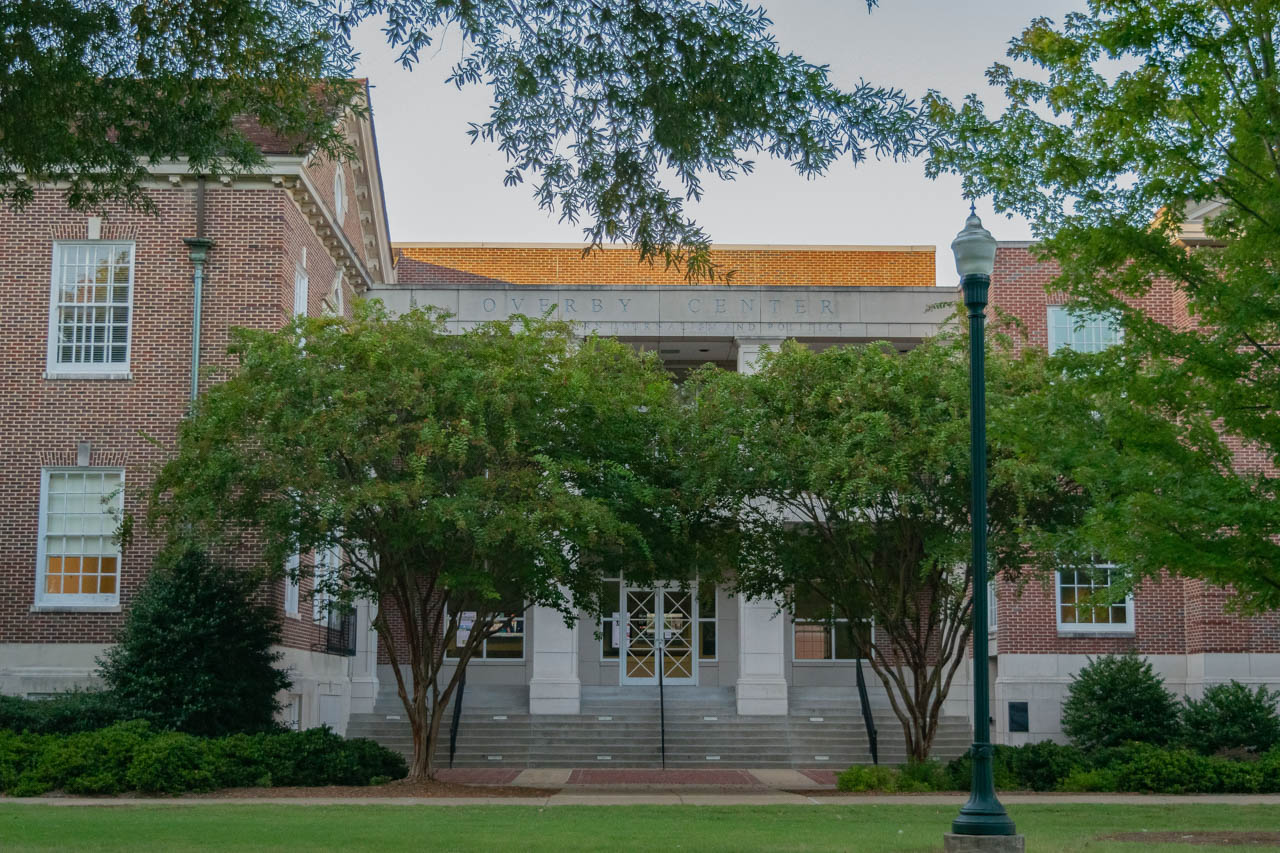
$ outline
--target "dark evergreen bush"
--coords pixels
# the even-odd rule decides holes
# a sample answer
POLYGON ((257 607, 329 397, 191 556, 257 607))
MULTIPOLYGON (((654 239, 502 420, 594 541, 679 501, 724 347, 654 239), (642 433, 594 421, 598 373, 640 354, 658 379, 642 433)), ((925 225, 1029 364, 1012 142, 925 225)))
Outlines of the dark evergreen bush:
POLYGON ((127 714, 109 692, 70 691, 46 698, 30 699, 14 696, 0 695, 0 728, 20 732, 59 734, 96 730, 127 719, 127 714))
POLYGON ((1280 741, 1280 719, 1277 715, 1276 704, 1280 695, 1260 685, 1255 691, 1233 680, 1228 684, 1215 685, 1207 688, 1202 699, 1188 701, 1183 711, 1184 735, 1187 746, 1204 754, 1213 754, 1223 750, 1243 749, 1255 753, 1265 753, 1280 741))
POLYGON ((1123 655, 1104 656, 1093 659, 1074 677, 1062 713, 1063 730, 1077 747, 1089 751, 1134 742, 1164 745, 1176 741, 1180 734, 1180 707, 1172 693, 1167 690, 1148 662, 1131 653, 1123 655))
POLYGON ((212 740, 175 732, 156 732, 145 721, 134 721, 91 732, 62 735, 19 734, 0 730, 0 792, 15 796, 31 796, 57 790, 75 794, 111 794, 131 790, 153 793, 177 793, 227 787, 294 785, 301 786, 366 785, 404 777, 408 770, 403 757, 367 740, 347 740, 325 729, 270 734, 236 735, 212 740))
POLYGON ((1004 754, 1005 762, 1018 787, 1035 791, 1056 791, 1064 780, 1074 771, 1086 767, 1087 761, 1079 749, 1048 740, 1007 750, 1004 754))
POLYGON ((160 567, 149 576, 131 605, 124 628, 99 665, 116 702, 130 715, 159 727, 208 736, 271 730, 279 707, 275 696, 291 684, 287 675, 275 666, 281 656, 271 648, 281 640, 279 622, 273 608, 256 600, 257 581, 240 572, 217 566, 199 552, 187 552, 170 567, 160 567))

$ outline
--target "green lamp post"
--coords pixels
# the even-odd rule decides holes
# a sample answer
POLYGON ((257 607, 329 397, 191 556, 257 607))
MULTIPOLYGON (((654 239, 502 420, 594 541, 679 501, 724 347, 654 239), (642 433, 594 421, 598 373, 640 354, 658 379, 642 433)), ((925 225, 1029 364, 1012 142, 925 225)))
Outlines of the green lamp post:
POLYGON ((985 388, 985 312, 997 245, 972 207, 964 228, 951 244, 960 277, 964 303, 968 310, 970 351, 971 491, 973 602, 972 612, 974 715, 974 741, 971 748, 972 766, 971 795, 952 825, 953 834, 964 836, 1015 836, 1015 826, 995 794, 992 767, 992 748, 989 731, 987 573, 987 498, 985 388))

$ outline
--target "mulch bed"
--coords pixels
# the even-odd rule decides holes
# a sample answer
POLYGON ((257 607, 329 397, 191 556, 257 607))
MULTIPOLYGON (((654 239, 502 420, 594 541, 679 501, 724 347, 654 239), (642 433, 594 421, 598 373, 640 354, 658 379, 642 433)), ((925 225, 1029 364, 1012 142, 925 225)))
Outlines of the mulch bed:
POLYGON ((232 799, 288 798, 471 798, 494 797, 545 797, 558 793, 560 789, 552 789, 498 785, 467 784, 447 781, 413 782, 399 780, 376 786, 336 786, 314 787, 231 788, 194 796, 232 799))
POLYGON ((1280 832, 1252 831, 1216 831, 1194 832, 1162 831, 1160 832, 1130 832, 1099 836, 1097 840, 1106 841, 1133 842, 1148 844, 1167 843, 1209 846, 1274 846, 1280 844, 1280 832))

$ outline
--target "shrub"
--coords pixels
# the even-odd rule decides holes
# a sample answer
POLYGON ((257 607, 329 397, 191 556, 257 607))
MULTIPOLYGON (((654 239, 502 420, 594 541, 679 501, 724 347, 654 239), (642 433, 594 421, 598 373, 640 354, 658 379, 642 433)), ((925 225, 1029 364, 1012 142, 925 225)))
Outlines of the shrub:
POLYGON ((1092 769, 1076 768, 1069 773, 1059 786, 1059 790, 1066 792, 1113 792, 1117 790, 1117 784, 1116 773, 1112 770, 1096 768, 1092 769))
POLYGON ((899 771, 886 766, 872 765, 854 765, 837 775, 837 790, 848 792, 897 792, 899 771))
POLYGON ((1143 743, 1129 752, 1129 760, 1114 766, 1118 791, 1178 794, 1210 790, 1217 786, 1217 780, 1209 759, 1185 748, 1163 749, 1143 743))
POLYGON ((1264 791, 1264 769, 1259 761, 1243 761, 1220 758, 1210 758, 1210 763, 1215 791, 1223 793, 1258 793, 1264 791))
POLYGON ((0 729, 45 734, 63 734, 95 730, 126 720, 128 716, 109 692, 76 690, 58 694, 45 699, 29 699, 21 697, 0 695, 0 729))
POLYGON ((146 722, 134 721, 115 725, 92 732, 85 732, 62 736, 43 736, 38 739, 38 752, 31 757, 15 782, 14 793, 20 795, 32 795, 54 790, 81 795, 118 793, 129 788, 126 776, 136 750, 152 735, 146 722))
POLYGON ((1087 751, 1113 746, 1129 741, 1163 745, 1177 740, 1179 733, 1179 706, 1172 693, 1164 688, 1162 680, 1154 673, 1150 664, 1131 652, 1124 655, 1099 657, 1090 661, 1073 679, 1068 697, 1063 706, 1063 730, 1077 746, 1087 751))
POLYGON ((1073 772, 1086 766, 1085 756, 1076 747, 1058 744, 1048 740, 1004 751, 1005 762, 1017 788, 1037 791, 1054 791, 1073 772))
POLYGON ((345 740, 324 728, 298 733, 235 735, 218 739, 201 738, 177 732, 156 732, 141 720, 91 732, 68 735, 41 735, 0 732, 0 791, 15 796, 32 796, 59 789, 74 794, 107 794, 130 790, 158 793, 211 790, 217 787, 287 785, 363 785, 404 777, 408 770, 403 758, 368 740, 345 740))
POLYGON ((148 793, 174 793, 211 790, 216 786, 214 775, 209 768, 208 742, 184 733, 165 732, 138 747, 127 773, 127 782, 132 789, 148 793))
POLYGON ((1187 746, 1205 754, 1240 748, 1257 753, 1267 752, 1280 741, 1280 716, 1277 716, 1276 705, 1280 695, 1260 685, 1255 691, 1233 680, 1229 683, 1209 686, 1200 700, 1188 700, 1183 711, 1184 736, 1187 746))
POLYGON ((192 551, 181 556, 171 567, 161 567, 151 573, 131 605, 125 624, 114 645, 100 662, 102 675, 122 708, 158 727, 209 736, 275 729, 274 716, 279 707, 275 696, 291 684, 287 675, 275 666, 281 656, 271 648, 280 641, 280 628, 274 609, 256 599, 257 582, 247 574, 217 566, 200 553, 192 551))
POLYGON ((911 785, 911 790, 928 791, 940 791, 951 790, 949 776, 941 762, 935 759, 931 759, 923 761, 911 761, 900 769, 899 785, 911 785))

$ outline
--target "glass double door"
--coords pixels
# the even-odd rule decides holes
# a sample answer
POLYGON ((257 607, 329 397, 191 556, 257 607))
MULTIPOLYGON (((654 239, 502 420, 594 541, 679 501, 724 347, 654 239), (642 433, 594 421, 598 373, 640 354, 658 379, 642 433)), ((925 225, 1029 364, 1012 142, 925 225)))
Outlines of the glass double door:
POLYGON ((642 685, 658 685, 660 671, 665 684, 696 684, 696 653, 697 600, 692 590, 673 587, 623 588, 622 666, 621 679, 623 684, 642 685))

